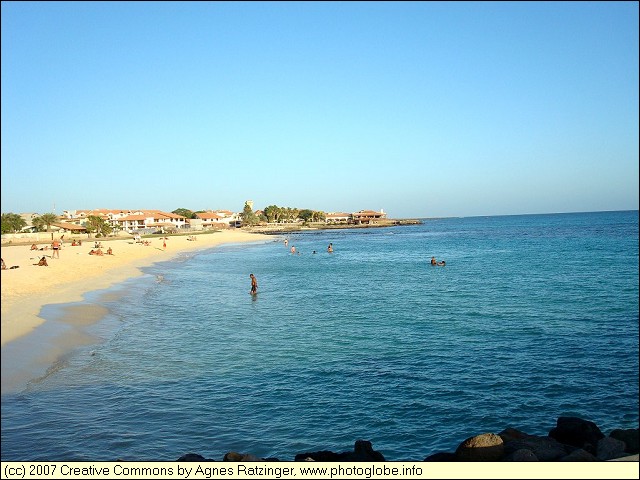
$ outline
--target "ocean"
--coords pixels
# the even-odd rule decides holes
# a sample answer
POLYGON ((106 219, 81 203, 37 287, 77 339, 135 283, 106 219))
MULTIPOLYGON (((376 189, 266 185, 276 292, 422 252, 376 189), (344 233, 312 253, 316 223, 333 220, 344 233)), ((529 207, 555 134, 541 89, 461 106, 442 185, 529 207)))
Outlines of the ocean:
MULTIPOLYGON (((2 395, 2 461, 57 461, 174 460, 189 452, 220 460, 229 450, 291 461, 297 453, 324 450, 351 451, 357 439, 369 440, 388 460, 420 460, 438 451, 452 451, 467 437, 513 427, 533 435, 547 435, 559 416, 577 416, 594 422, 607 434, 615 428, 638 428, 639 393, 638 332, 638 211, 427 219, 422 224, 382 228, 311 231, 273 236, 272 241, 223 246, 180 256, 144 269, 144 275, 104 291, 87 294, 84 302, 105 307, 106 317, 85 330, 92 340, 74 349, 21 389, 2 395), (258 295, 249 295, 251 272, 259 282, 258 295), (447 262, 445 267, 429 265, 432 256, 447 262), (300 254, 289 253, 293 244, 300 254)), ((65 313, 64 307, 48 306, 42 314, 52 319, 65 313)))

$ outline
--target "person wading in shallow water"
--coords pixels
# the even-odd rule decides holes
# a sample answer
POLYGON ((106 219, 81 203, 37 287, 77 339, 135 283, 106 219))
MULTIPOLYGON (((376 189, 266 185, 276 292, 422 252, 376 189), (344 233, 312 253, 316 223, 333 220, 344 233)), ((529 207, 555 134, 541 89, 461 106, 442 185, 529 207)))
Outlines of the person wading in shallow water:
POLYGON ((250 294, 254 295, 257 294, 257 289, 258 287, 257 280, 253 273, 250 274, 251 282, 251 289, 250 294))

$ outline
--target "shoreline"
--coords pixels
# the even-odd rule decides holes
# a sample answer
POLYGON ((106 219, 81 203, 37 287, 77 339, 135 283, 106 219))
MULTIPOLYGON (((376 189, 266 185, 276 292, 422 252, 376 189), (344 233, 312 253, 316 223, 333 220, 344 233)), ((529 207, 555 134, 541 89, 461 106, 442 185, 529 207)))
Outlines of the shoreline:
POLYGON ((82 345, 86 340, 78 327, 99 321, 95 305, 84 307, 67 305, 84 301, 87 294, 104 290, 122 282, 144 275, 141 269, 157 262, 169 260, 181 253, 210 249, 223 244, 263 242, 274 242, 273 236, 239 230, 225 230, 196 235, 197 240, 188 240, 189 236, 169 236, 164 249, 162 237, 150 240, 151 244, 147 246, 134 242, 132 238, 102 240, 105 252, 108 247, 113 248, 113 255, 95 256, 89 254, 96 240, 84 240, 82 246, 73 246, 67 241, 59 252, 59 258, 52 258, 53 250, 31 251, 31 245, 1 246, 1 255, 8 269, 2 271, 1 294, 1 308, 2 392, 11 383, 16 383, 15 378, 24 376, 18 370, 34 372, 34 361, 38 370, 42 370, 45 364, 53 362, 76 344, 82 345), (41 316, 44 307, 50 305, 68 306, 67 310, 73 318, 71 322, 50 320, 41 316), (73 329, 71 336, 55 342, 41 341, 56 338, 52 331, 63 331, 67 328, 73 329), (48 267, 34 265, 43 255, 47 259, 48 267), (37 330, 47 331, 38 335, 37 330), (87 307, 91 318, 87 318, 87 307))
POLYGON ((114 255, 88 255, 96 240, 83 240, 82 246, 72 246, 68 241, 59 252, 60 258, 52 258, 53 250, 31 250, 31 244, 1 246, 2 257, 9 270, 2 270, 1 369, 1 387, 3 395, 26 387, 29 383, 45 376, 75 347, 93 343, 97 340, 85 328, 102 320, 106 312, 99 302, 95 303, 89 299, 93 293, 103 300, 109 288, 144 275, 142 269, 155 263, 170 260, 180 253, 207 250, 224 244, 266 242, 274 241, 273 236, 236 229, 216 231, 196 235, 197 240, 188 240, 189 235, 176 235, 168 237, 166 250, 163 245, 163 237, 153 238, 148 246, 135 242, 132 238, 102 239, 105 252, 111 246, 114 255), (43 255, 49 266, 43 267, 35 265, 43 255))
POLYGON ((208 249, 222 244, 267 241, 273 241, 273 237, 257 233, 235 230, 226 230, 196 235, 197 241, 187 241, 188 236, 170 236, 165 250, 161 238, 152 239, 149 246, 137 244, 131 239, 106 240, 104 249, 111 247, 115 255, 94 256, 88 254, 96 240, 85 240, 81 246, 72 246, 67 242, 60 251, 60 258, 50 258, 53 250, 31 251, 29 245, 1 246, 1 253, 7 267, 18 266, 17 270, 2 270, 1 299, 1 346, 24 335, 45 322, 38 315, 43 305, 78 302, 88 292, 105 289, 124 280, 142 275, 141 268, 159 261, 168 260, 182 252, 208 249), (47 257, 48 267, 41 267, 33 265, 43 256, 47 257))

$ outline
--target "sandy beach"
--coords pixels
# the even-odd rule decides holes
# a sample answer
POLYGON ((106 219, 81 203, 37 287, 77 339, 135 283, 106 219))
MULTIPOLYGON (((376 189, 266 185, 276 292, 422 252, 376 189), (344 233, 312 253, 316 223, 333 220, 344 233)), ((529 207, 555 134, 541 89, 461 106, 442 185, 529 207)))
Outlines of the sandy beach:
POLYGON ((94 246, 94 240, 84 240, 81 246, 71 246, 71 241, 66 241, 59 253, 59 258, 51 258, 53 253, 51 249, 41 251, 31 250, 31 245, 3 246, 0 252, 8 270, 2 270, 1 295, 1 344, 3 349, 7 343, 24 336, 46 321, 38 316, 44 305, 78 302, 86 292, 107 288, 126 279, 141 275, 140 267, 148 266, 158 261, 167 260, 180 252, 204 249, 227 243, 271 241, 274 237, 238 230, 223 230, 194 236, 195 240, 188 240, 189 236, 169 236, 164 248, 162 238, 153 238, 148 246, 134 242, 132 238, 102 241, 104 256, 88 255, 94 246), (48 267, 35 265, 42 256, 46 257, 48 267), (105 255, 108 247, 113 249, 113 255, 105 255), (13 265, 20 268, 10 269, 13 265))

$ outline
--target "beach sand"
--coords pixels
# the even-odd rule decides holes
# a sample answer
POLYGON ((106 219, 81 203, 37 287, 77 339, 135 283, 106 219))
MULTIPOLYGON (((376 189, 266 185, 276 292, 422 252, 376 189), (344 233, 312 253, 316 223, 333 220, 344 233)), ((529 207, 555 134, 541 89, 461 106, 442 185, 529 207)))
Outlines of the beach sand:
POLYGON ((272 236, 231 229, 195 235, 196 240, 190 242, 187 236, 169 236, 164 249, 162 237, 151 239, 149 246, 134 242, 132 238, 102 241, 104 256, 88 255, 89 251, 93 249, 95 240, 84 240, 81 246, 71 246, 71 241, 66 241, 57 258, 51 258, 53 252, 50 248, 44 251, 32 251, 30 245, 3 246, 0 252, 8 270, 2 270, 1 293, 1 344, 3 348, 7 344, 31 332, 45 321, 38 315, 44 305, 80 302, 84 293, 107 288, 129 278, 141 275, 140 267, 148 266, 156 262, 166 260, 181 252, 206 249, 225 243, 272 241, 272 236), (42 256, 46 256, 48 266, 34 266, 42 256), (113 249, 113 255, 105 255, 108 247, 113 249), (20 268, 9 269, 12 265, 20 268))

